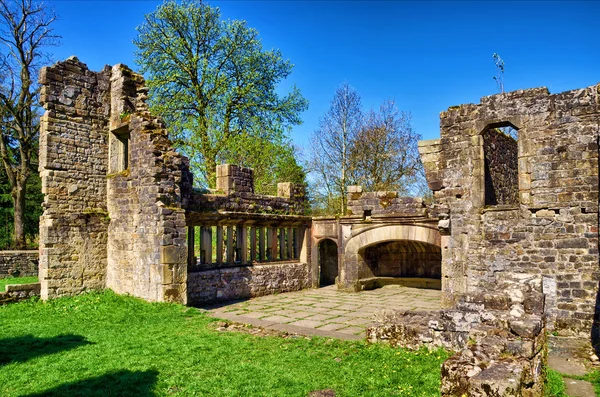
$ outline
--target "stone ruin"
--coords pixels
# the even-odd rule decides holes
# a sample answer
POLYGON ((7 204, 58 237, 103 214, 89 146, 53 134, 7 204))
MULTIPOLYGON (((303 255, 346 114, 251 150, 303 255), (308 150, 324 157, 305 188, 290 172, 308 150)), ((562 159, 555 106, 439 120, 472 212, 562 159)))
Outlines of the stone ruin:
POLYGON ((538 396, 542 394, 546 348, 546 331, 556 331, 564 335, 581 335, 597 343, 596 327, 599 272, 598 239, 598 143, 600 128, 600 85, 553 95, 544 88, 519 91, 481 98, 481 103, 452 107, 440 115, 441 139, 420 142, 419 149, 437 206, 442 244, 442 310, 438 313, 383 313, 378 324, 369 329, 369 339, 411 346, 425 345, 442 346, 460 351, 442 366, 442 395, 538 396))
POLYGON ((440 115, 441 139, 419 142, 419 149, 434 200, 429 204, 418 198, 403 198, 392 192, 363 192, 360 187, 349 187, 348 215, 338 218, 311 218, 304 215, 305 202, 303 188, 289 183, 278 184, 278 197, 254 194, 251 169, 225 164, 217 168, 217 190, 201 192, 193 189, 188 160, 173 149, 162 121, 151 115, 146 104, 147 90, 142 77, 120 64, 94 73, 74 57, 41 70, 41 101, 46 111, 40 122, 40 170, 45 201, 40 226, 40 280, 43 299, 105 288, 151 300, 198 305, 336 283, 341 290, 358 291, 392 283, 442 289, 442 311, 431 313, 384 312, 368 332, 368 339, 410 347, 441 346, 458 351, 442 368, 442 395, 539 395, 543 386, 547 331, 596 337, 595 313, 600 275, 598 252, 598 141, 600 125, 600 85, 553 95, 543 88, 482 97, 481 103, 452 107, 440 115))
POLYGON ((249 297, 310 287, 312 282, 308 267, 307 246, 310 218, 303 216, 304 194, 302 187, 287 183, 278 184, 278 197, 254 195, 252 171, 232 164, 217 167, 217 192, 200 192, 193 189, 188 160, 173 149, 162 121, 151 115, 146 104, 147 90, 142 77, 121 64, 105 68, 100 72, 92 72, 74 56, 40 71, 41 101, 46 111, 41 120, 40 143, 40 170, 44 200, 44 213, 40 220, 40 278, 42 299, 106 288, 150 300, 196 304, 249 297))

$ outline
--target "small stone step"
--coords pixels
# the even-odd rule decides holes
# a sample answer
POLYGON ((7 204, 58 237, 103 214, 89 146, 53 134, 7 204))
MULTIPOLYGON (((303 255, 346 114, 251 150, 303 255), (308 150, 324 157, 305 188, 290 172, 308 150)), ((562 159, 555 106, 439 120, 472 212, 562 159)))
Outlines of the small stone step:
POLYGON ((567 358, 555 355, 551 353, 548 357, 548 366, 552 369, 566 375, 575 376, 583 376, 587 374, 587 371, 584 365, 580 362, 575 361, 567 358))
POLYGON ((566 386, 566 394, 571 397, 592 397, 596 396, 594 389, 591 383, 586 381, 580 380, 576 380, 567 378, 563 378, 566 386))

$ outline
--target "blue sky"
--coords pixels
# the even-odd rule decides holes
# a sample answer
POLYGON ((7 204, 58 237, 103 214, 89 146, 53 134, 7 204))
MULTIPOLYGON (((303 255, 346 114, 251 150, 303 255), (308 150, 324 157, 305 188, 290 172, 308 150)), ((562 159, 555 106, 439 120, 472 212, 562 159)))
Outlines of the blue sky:
MULTIPOLYGON (((478 102, 480 97, 497 93, 492 53, 499 53, 506 63, 505 91, 545 86, 553 93, 589 86, 600 82, 600 55, 598 25, 600 1, 542 2, 496 2, 320 1, 213 1, 208 3, 220 8, 224 18, 245 20, 260 33, 264 49, 278 48, 295 65, 294 72, 280 89, 296 84, 309 101, 309 110, 302 114, 304 123, 291 131, 295 144, 306 147, 311 133, 317 128, 319 119, 327 109, 336 87, 346 81, 358 91, 366 108, 377 107, 385 99, 394 98, 400 110, 411 111, 413 128, 425 139, 439 138, 439 113, 453 105, 478 102)), ((136 34, 135 27, 142 23, 144 15, 156 9, 160 1, 79 1, 52 0, 48 2, 62 19, 54 27, 62 37, 62 46, 52 49, 56 61, 75 54, 93 70, 99 70, 106 64, 125 63, 135 69, 132 40, 136 34)))

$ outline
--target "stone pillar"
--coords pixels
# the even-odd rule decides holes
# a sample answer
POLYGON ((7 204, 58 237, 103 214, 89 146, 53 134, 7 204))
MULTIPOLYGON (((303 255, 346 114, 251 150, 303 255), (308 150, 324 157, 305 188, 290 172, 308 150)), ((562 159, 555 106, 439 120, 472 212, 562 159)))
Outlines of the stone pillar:
POLYGON ((216 228, 217 233, 216 246, 216 261, 219 265, 223 263, 223 251, 224 237, 223 226, 219 225, 216 228))
POLYGON ((226 247, 227 247, 226 252, 226 263, 230 264, 234 262, 234 258, 233 239, 233 228, 232 224, 227 226, 226 247))
POLYGON ((201 249, 201 255, 203 259, 203 263, 208 264, 212 263, 212 226, 202 226, 201 229, 201 235, 200 239, 201 249))
POLYGON ((256 228, 257 227, 254 226, 250 227, 250 256, 249 261, 251 262, 257 260, 256 249, 256 228))
POLYGON ((236 225, 236 260, 243 264, 247 264, 247 254, 248 250, 247 243, 247 228, 242 225, 236 225))
POLYGON ((286 229, 284 228, 279 228, 279 259, 284 260, 282 259, 286 259, 286 244, 285 237, 286 229))
POLYGON ((262 226, 260 227, 259 228, 259 251, 258 260, 263 262, 266 258, 265 235, 266 228, 262 226))
POLYGON ((287 259, 294 259, 294 229, 290 227, 287 230, 287 259))

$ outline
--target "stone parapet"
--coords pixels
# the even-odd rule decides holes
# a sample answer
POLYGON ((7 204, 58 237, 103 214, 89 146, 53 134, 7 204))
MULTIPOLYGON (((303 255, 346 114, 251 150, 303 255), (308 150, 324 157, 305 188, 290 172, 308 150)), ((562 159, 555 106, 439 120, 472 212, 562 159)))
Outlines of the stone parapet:
POLYGON ((230 194, 235 192, 242 193, 254 193, 254 182, 253 169, 230 164, 217 165, 216 172, 216 190, 226 194, 230 194))
POLYGON ((358 186, 349 186, 348 189, 347 215, 354 216, 361 216, 364 218, 380 215, 392 214, 395 216, 411 216, 418 217, 427 215, 427 208, 422 198, 414 197, 400 197, 397 192, 382 191, 372 192, 363 192, 362 187, 358 186))

